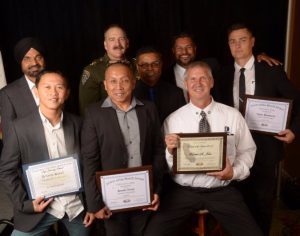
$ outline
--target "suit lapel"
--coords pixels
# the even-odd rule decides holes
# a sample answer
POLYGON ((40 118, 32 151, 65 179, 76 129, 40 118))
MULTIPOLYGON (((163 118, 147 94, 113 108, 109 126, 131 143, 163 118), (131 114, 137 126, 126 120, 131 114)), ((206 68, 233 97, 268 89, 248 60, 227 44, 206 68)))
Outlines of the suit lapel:
POLYGON ((146 134, 146 126, 148 118, 146 113, 146 109, 143 109, 143 106, 136 105, 136 111, 139 125, 140 139, 140 147, 141 157, 143 157, 143 151, 145 146, 146 134))
POLYGON ((27 82, 25 77, 23 76, 20 81, 18 92, 19 93, 15 96, 20 96, 21 99, 22 97, 22 107, 24 103, 25 105, 26 103, 26 109, 31 110, 32 110, 36 109, 37 105, 36 104, 33 96, 27 82))
POLYGON ((42 154, 41 158, 39 155, 37 158, 38 158, 37 161, 40 161, 40 158, 44 159, 45 160, 49 159, 48 147, 47 146, 44 129, 40 115, 38 111, 37 111, 35 112, 34 113, 32 123, 34 128, 32 130, 32 135, 35 139, 38 144, 37 146, 39 147, 42 154))
POLYGON ((254 95, 258 96, 262 94, 263 94, 262 88, 263 89, 262 83, 263 79, 260 79, 263 77, 263 73, 261 69, 261 67, 257 61, 255 61, 255 90, 254 95))
POLYGON ((63 121, 64 139, 65 137, 66 150, 68 155, 73 154, 74 150, 75 152, 79 150, 75 150, 74 147, 76 147, 74 134, 75 128, 74 130, 73 124, 74 123, 70 122, 69 118, 65 112, 64 114, 63 121))

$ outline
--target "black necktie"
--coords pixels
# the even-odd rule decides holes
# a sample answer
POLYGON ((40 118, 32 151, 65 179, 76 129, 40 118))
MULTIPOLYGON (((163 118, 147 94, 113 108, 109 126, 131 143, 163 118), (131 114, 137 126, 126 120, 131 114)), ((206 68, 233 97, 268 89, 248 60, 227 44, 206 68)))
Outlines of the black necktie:
POLYGON ((199 133, 205 133, 210 132, 210 126, 206 118, 206 113, 203 111, 202 110, 200 114, 202 118, 201 119, 199 123, 199 133))
POLYGON ((243 104, 245 92, 245 76, 244 74, 245 68, 241 68, 240 70, 239 85, 239 109, 241 112, 243 108, 243 104))

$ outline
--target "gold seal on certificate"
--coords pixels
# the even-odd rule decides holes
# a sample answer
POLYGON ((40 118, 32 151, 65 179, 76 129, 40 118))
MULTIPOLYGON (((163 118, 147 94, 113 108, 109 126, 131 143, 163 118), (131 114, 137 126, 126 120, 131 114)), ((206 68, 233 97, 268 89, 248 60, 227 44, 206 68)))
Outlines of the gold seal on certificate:
POLYGON ((77 155, 76 154, 68 157, 51 159, 49 160, 36 163, 27 164, 22 166, 26 185, 28 193, 31 199, 35 199, 38 197, 43 196, 46 198, 63 195, 74 193, 78 192, 83 190, 80 172, 80 167, 77 155))
POLYGON ((246 95, 245 114, 245 119, 248 126, 250 130, 257 132, 262 132, 262 133, 274 135, 281 131, 286 129, 289 125, 290 117, 292 106, 292 100, 286 99, 271 98, 246 95))
POLYGON ((175 174, 186 173, 196 173, 203 172, 220 171, 224 169, 225 165, 226 150, 227 134, 223 132, 218 133, 193 133, 177 134, 180 138, 179 145, 173 159, 173 171, 175 174))
POLYGON ((129 211, 130 210, 141 209, 145 207, 150 206, 153 199, 152 188, 152 166, 143 166, 141 167, 136 167, 118 170, 102 171, 96 172, 96 180, 98 187, 102 194, 102 198, 106 206, 113 212, 129 211))

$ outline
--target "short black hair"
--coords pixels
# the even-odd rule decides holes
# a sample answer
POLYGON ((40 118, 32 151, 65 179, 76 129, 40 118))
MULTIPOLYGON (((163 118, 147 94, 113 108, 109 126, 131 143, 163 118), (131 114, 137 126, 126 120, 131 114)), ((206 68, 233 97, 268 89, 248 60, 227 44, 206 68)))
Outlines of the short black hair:
POLYGON ((150 53, 154 53, 158 55, 159 55, 160 59, 162 58, 162 55, 160 51, 154 47, 152 46, 145 46, 137 50, 136 57, 134 58, 138 59, 139 56, 143 54, 150 53))
POLYGON ((130 63, 121 61, 116 61, 118 62, 109 63, 106 68, 105 71, 105 75, 106 73, 106 72, 108 69, 109 68, 116 65, 121 65, 128 68, 131 74, 132 74, 132 78, 134 77, 134 73, 131 67, 130 63))
POLYGON ((66 87, 69 88, 69 83, 67 77, 65 76, 64 75, 61 71, 57 70, 51 70, 45 69, 41 71, 41 73, 40 71, 36 77, 36 79, 35 84, 37 88, 39 84, 42 77, 46 74, 52 73, 60 75, 64 80, 66 84, 66 87))
POLYGON ((241 23, 236 23, 231 25, 228 29, 227 32, 227 36, 229 36, 232 32, 236 30, 245 29, 253 36, 255 35, 253 35, 253 31, 252 29, 248 24, 240 22, 241 23))
POLYGON ((190 33, 186 32, 182 32, 178 34, 173 37, 172 43, 172 47, 174 47, 177 40, 177 39, 182 38, 190 38, 193 43, 194 44, 196 45, 194 36, 190 33))

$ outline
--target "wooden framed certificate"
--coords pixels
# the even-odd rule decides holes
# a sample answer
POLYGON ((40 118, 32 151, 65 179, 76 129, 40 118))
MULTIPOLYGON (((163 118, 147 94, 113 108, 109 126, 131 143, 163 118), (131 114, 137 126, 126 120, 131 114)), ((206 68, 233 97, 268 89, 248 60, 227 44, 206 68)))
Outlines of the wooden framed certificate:
POLYGON ((75 193, 83 191, 82 181, 78 157, 75 153, 73 156, 52 159, 45 161, 28 164, 22 166, 23 170, 24 177, 25 183, 30 199, 35 199, 38 197, 43 196, 47 198, 75 193))
POLYGON ((175 153, 173 160, 173 171, 175 174, 188 173, 198 173, 205 172, 220 171, 225 168, 226 160, 226 151, 227 133, 223 132, 218 133, 193 133, 177 134, 180 138, 178 147, 175 153))
POLYGON ((150 206, 153 199, 152 178, 152 166, 144 166, 140 167, 135 167, 131 168, 96 172, 96 181, 99 189, 102 195, 102 198, 106 206, 113 212, 129 211, 132 210, 141 209, 145 207, 150 206))
POLYGON ((246 122, 250 130, 267 134, 271 135, 275 135, 279 132, 288 128, 290 120, 291 114, 292 104, 292 100, 286 99, 282 99, 247 95, 245 95, 245 101, 246 99, 245 108, 245 114, 244 114, 246 122))

